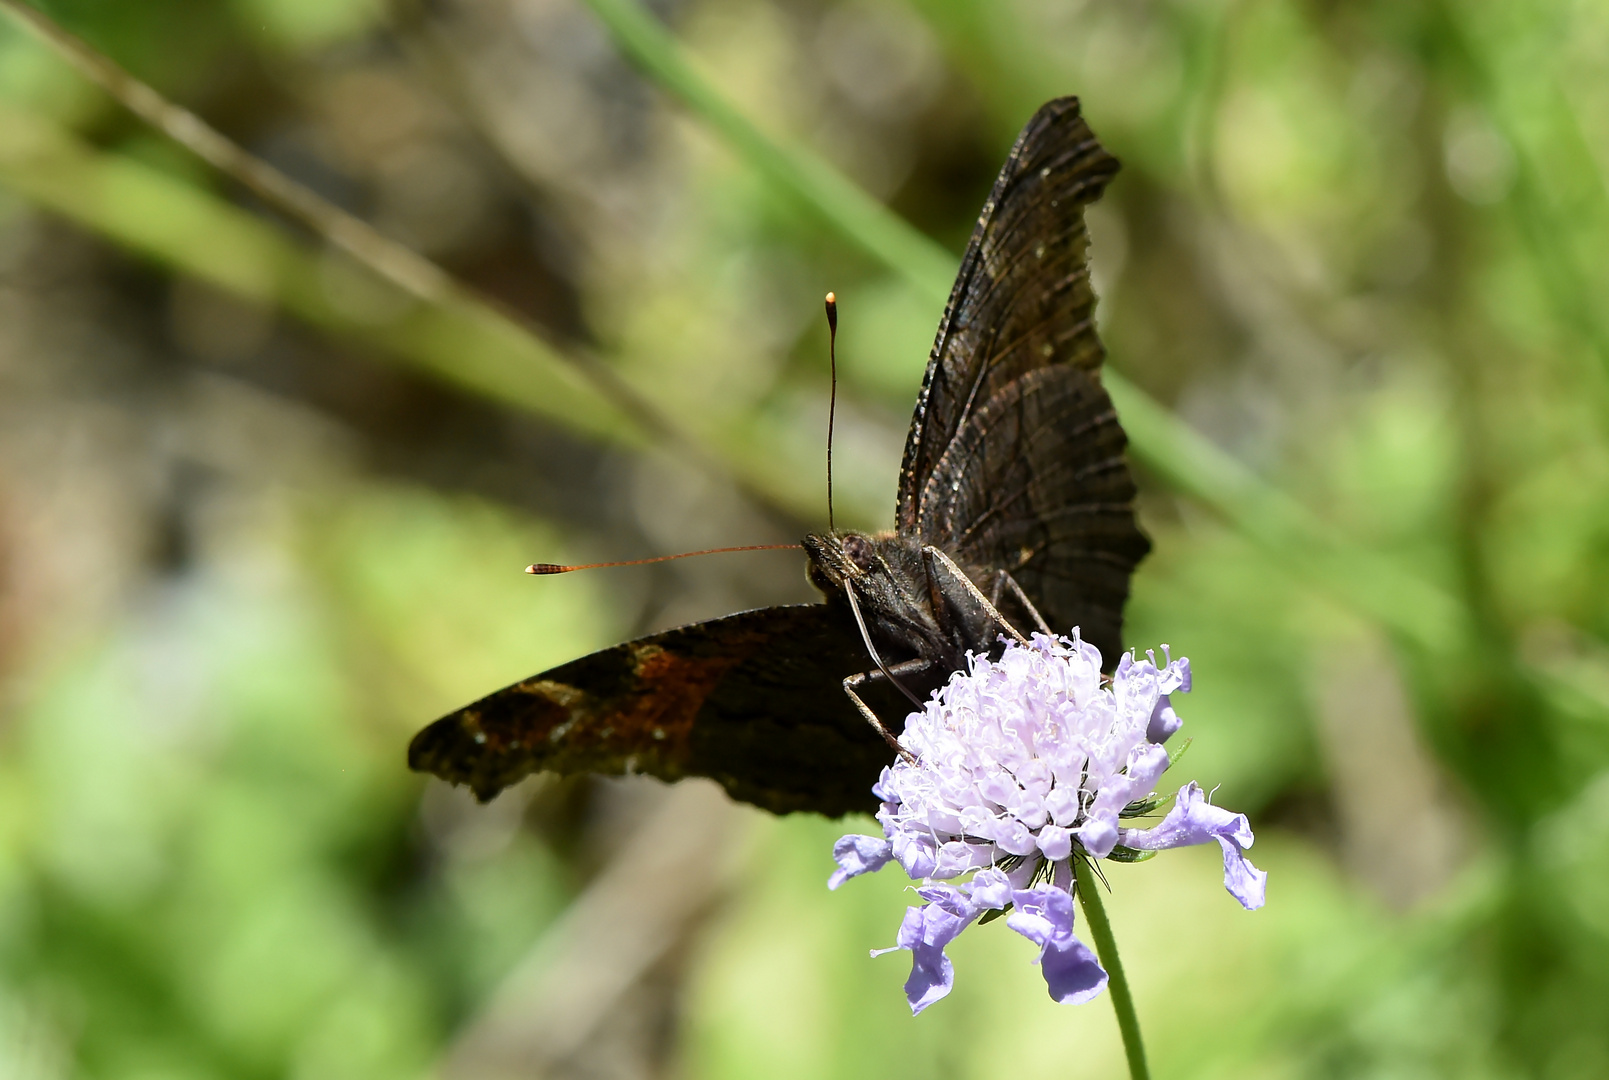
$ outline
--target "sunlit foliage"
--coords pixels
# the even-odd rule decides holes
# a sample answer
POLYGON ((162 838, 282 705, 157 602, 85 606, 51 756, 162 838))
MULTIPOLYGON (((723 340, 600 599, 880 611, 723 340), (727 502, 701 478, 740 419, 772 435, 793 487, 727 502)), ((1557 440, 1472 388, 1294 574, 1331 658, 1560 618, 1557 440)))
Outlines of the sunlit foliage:
MULTIPOLYGON (((899 450, 939 309, 917 272, 890 267, 628 62, 580 0, 221 0, 117 4, 54 0, 37 7, 261 156, 537 326, 545 347, 391 289, 125 113, 5 18, 0 24, 0 1073, 33 1077, 774 1076, 1117 1075, 1123 1060, 1109 1009, 1056 1007, 1002 926, 971 931, 951 949, 961 975, 954 996, 912 1021, 887 946, 906 900, 892 874, 825 893, 837 823, 728 808, 714 792, 627 781, 530 782, 487 808, 405 772, 403 748, 418 725, 499 685, 631 634, 764 603, 810 599, 796 556, 776 552, 532 582, 522 565, 790 539, 825 520, 826 339, 820 295, 841 299, 836 505, 850 524, 888 526, 899 450), (560 397, 550 350, 599 358, 746 483, 560 397)), ((1090 225, 1110 365, 1315 518, 1319 543, 1189 495, 1140 453, 1141 520, 1157 547, 1136 578, 1127 641, 1190 655, 1197 689, 1180 704, 1196 742, 1167 783, 1222 782, 1222 802, 1251 814, 1270 902, 1248 916, 1215 885, 1216 851, 1166 852, 1139 872, 1115 867, 1109 905, 1159 1076, 1600 1077, 1608 1072, 1609 860, 1609 110, 1609 8, 1565 1, 1285 3, 1274 0, 686 0, 652 5, 717 89, 790 152, 819 155, 950 251, 958 253, 1013 133, 1045 98, 1071 92, 1124 167, 1090 225)))

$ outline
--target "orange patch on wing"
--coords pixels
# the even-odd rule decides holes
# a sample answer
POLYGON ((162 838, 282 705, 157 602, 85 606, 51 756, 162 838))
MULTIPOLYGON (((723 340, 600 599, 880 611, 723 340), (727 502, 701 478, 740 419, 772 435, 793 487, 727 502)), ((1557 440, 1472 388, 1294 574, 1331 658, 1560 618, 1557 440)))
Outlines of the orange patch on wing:
POLYGON ((611 718, 612 739, 641 752, 652 753, 669 763, 683 759, 697 713, 724 676, 744 655, 690 657, 670 652, 655 644, 643 644, 633 655, 636 680, 631 696, 611 718))

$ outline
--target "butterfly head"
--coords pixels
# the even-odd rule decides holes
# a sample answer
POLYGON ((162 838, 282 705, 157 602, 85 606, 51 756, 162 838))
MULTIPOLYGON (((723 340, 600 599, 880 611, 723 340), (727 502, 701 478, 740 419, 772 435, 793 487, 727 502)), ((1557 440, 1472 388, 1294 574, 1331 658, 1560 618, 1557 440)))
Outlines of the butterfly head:
POLYGON ((812 583, 829 598, 839 597, 852 588, 862 601, 877 609, 887 607, 915 567, 904 567, 903 548, 892 535, 870 536, 855 531, 807 535, 801 543, 809 557, 808 575, 812 583))
POLYGON ((808 574, 812 584, 829 596, 839 593, 874 571, 880 561, 873 540, 862 533, 836 533, 810 534, 804 538, 802 544, 809 558, 808 574))
MULTIPOLYGON (((831 605, 851 608, 869 644, 886 659, 928 658, 941 661, 933 670, 945 674, 960 667, 964 660, 934 618, 921 546, 892 532, 873 536, 849 531, 805 536, 802 544, 810 559, 807 575, 831 605)), ((933 688, 906 680, 919 694, 933 688)))

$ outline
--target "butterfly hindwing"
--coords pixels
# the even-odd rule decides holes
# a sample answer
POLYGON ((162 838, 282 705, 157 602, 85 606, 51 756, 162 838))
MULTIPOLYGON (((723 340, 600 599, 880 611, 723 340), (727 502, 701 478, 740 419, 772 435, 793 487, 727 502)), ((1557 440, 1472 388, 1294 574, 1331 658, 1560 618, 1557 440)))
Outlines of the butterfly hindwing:
MULTIPOLYGON (((409 767, 469 786, 484 800, 533 771, 649 774, 668 780, 699 774, 719 781, 732 796, 775 812, 811 810, 834 816, 876 808, 868 790, 889 758, 887 748, 848 702, 840 680, 867 667, 859 635, 825 604, 762 608, 676 629, 597 652, 504 688, 431 724, 415 737, 409 749, 409 767)), ((901 709, 882 687, 870 691, 889 716, 901 709)))
POLYGON ((1107 395, 1084 370, 1062 365, 1027 373, 995 394, 953 440, 931 474, 920 498, 919 531, 924 540, 956 555, 964 566, 1008 570, 1053 629, 1063 633, 1074 626, 1113 663, 1121 649, 1121 617, 1133 568, 1150 548, 1133 519, 1134 484, 1122 456, 1126 440, 1107 395))

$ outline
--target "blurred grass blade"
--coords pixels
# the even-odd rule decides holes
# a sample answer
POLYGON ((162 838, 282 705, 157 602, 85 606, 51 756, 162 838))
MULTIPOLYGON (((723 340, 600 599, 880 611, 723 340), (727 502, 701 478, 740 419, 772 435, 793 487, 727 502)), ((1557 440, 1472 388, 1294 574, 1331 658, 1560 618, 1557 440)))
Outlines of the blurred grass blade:
POLYGON ((882 205, 821 158, 783 145, 764 134, 701 73, 662 26, 635 0, 585 0, 625 54, 721 134, 755 168, 807 206, 824 215, 851 242, 873 258, 885 262, 942 305, 947 299, 960 260, 882 205))
MULTIPOLYGON (((379 358, 398 360, 461 389, 538 416, 575 435, 636 449, 648 449, 650 427, 598 392, 597 384, 581 376, 576 364, 494 308, 452 292, 425 302, 336 251, 312 252, 271 223, 149 165, 91 147, 57 124, 0 103, 0 186, 170 270, 198 279, 251 302, 281 309, 308 324, 365 347, 379 358)), ((756 425, 717 427, 695 423, 699 444, 674 436, 668 442, 686 458, 736 482, 755 503, 786 516, 812 521, 824 507, 815 472, 800 473, 793 458, 778 447, 773 434, 756 425)), ((851 519, 872 523, 882 520, 887 508, 851 504, 851 519)))
POLYGON ((129 110, 221 172, 230 177, 406 293, 439 310, 436 314, 479 325, 481 332, 514 345, 514 352, 541 353, 547 367, 568 367, 622 415, 660 441, 681 445, 696 458, 707 458, 690 444, 674 423, 604 365, 583 354, 546 347, 537 329, 455 278, 435 263, 397 242, 234 143, 196 115, 175 104, 37 10, 18 0, 0 0, 1 9, 129 110), (509 340, 523 335, 533 340, 525 347, 509 340))
POLYGON ((233 178, 275 207, 406 291, 429 301, 445 296, 454 286, 450 275, 430 261, 384 236, 367 224, 238 146, 191 112, 176 105, 37 10, 19 0, 0 0, 0 8, 123 106, 221 172, 233 178))
POLYGON ((1501 50, 1496 43, 1503 32, 1481 24, 1494 20, 1453 4, 1436 9, 1446 47, 1437 61, 1454 68, 1513 154, 1514 178, 1507 200, 1537 275, 1560 321, 1576 330, 1595 355, 1603 372, 1609 373, 1609 326, 1594 281, 1574 240, 1581 232, 1603 227, 1607 196, 1604 170, 1554 74, 1527 64, 1508 72, 1501 71, 1501 50), (1566 210, 1550 194, 1548 180, 1560 173, 1581 175, 1587 182, 1578 184, 1589 205, 1566 210), (1551 156, 1539 146, 1538 132, 1551 132, 1551 156))
MULTIPOLYGON (((1319 520, 1177 418, 1167 408, 1108 368, 1102 377, 1122 416, 1135 456, 1187 494, 1219 510, 1242 535, 1275 554, 1287 568, 1425 646, 1444 649, 1467 624, 1467 616, 1455 597, 1388 562, 1330 539, 1319 520)), ((720 133, 753 167, 810 205, 845 236, 939 303, 947 301, 957 260, 812 153, 774 143, 696 69, 673 36, 636 0, 586 0, 622 49, 639 66, 720 133)))
POLYGON ((462 388, 538 414, 578 434, 626 444, 642 444, 641 427, 543 343, 497 311, 453 295, 423 304, 344 257, 318 258, 269 223, 151 167, 92 148, 50 121, 0 105, 0 182, 22 196, 151 259, 253 302, 280 306, 315 326, 372 346, 462 388), (372 319, 330 298, 343 291, 364 293, 372 319))
MULTIPOLYGON (((46 122, 19 115, 0 135, 1 173, 19 193, 166 265, 258 302, 278 304, 314 325, 365 341, 466 389, 537 414, 583 435, 640 447, 654 441, 714 476, 730 480, 757 505, 787 517, 815 518, 821 501, 813 478, 800 477, 768 433, 746 425, 679 424, 604 363, 583 350, 553 348, 531 323, 246 151, 26 4, 0 0, 0 8, 127 109, 354 260, 331 269, 277 233, 222 201, 139 164, 96 151, 46 122), (360 292, 398 292, 377 303, 388 315, 377 323, 346 311, 327 296, 332 274, 360 292), (231 236, 230 244, 214 247, 198 237, 231 236), (143 215, 122 212, 128 206, 145 207, 143 215)), ((923 236, 887 214, 830 169, 821 169, 809 196, 863 199, 862 213, 848 225, 870 229, 877 243, 899 245, 900 237, 877 232, 904 232, 907 245, 928 245, 923 236)), ((882 520, 882 510, 852 504, 851 517, 868 522, 882 520)), ((951 259, 941 253, 937 276, 951 274, 951 259)), ((777 173, 786 174, 799 163, 781 163, 777 173)))
POLYGON ((1103 376, 1136 456, 1175 487, 1216 508, 1247 539, 1272 555, 1281 567, 1426 648, 1441 651, 1455 644, 1468 625, 1468 614, 1453 595, 1414 574, 1389 559, 1336 538, 1324 523, 1296 500, 1261 479, 1231 455, 1223 451, 1137 388, 1107 372, 1103 376))

